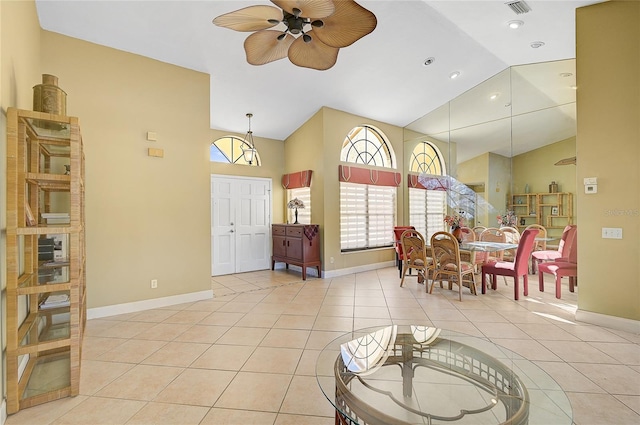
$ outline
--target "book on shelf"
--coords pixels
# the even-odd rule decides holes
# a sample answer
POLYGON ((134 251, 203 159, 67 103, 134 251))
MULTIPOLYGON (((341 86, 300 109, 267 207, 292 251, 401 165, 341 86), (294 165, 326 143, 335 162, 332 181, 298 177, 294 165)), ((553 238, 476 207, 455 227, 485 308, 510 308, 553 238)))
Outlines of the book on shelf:
POLYGON ((68 294, 54 294, 48 296, 44 302, 39 305, 40 309, 50 309, 64 307, 68 307, 70 304, 70 299, 68 294))

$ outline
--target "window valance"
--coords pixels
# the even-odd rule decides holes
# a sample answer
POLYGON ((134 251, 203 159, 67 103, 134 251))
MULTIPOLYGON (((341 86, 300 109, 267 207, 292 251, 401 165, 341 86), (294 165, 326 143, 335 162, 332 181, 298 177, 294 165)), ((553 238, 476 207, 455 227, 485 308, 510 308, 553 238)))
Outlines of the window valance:
POLYGON ((401 183, 401 174, 396 172, 363 168, 344 165, 339 165, 339 182, 345 182, 363 184, 381 186, 387 186, 398 187, 401 183))
POLYGON ((449 178, 446 176, 430 176, 422 174, 421 175, 408 173, 408 187, 413 188, 427 190, 435 190, 446 191, 449 186, 449 178))
POLYGON ((294 189, 306 187, 310 187, 311 184, 312 170, 306 170, 283 175, 281 180, 282 186, 286 189, 294 189))

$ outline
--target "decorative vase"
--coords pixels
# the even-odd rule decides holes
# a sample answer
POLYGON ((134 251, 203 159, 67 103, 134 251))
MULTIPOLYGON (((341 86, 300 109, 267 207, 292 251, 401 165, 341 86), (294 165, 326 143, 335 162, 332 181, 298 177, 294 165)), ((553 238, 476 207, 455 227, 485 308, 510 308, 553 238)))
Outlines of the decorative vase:
POLYGON ((462 241, 462 231, 460 227, 458 226, 453 226, 451 232, 452 234, 458 241, 460 244, 462 241))
POLYGON ((298 210, 296 207, 294 212, 295 218, 295 222, 292 224, 299 224, 298 219, 298 210))

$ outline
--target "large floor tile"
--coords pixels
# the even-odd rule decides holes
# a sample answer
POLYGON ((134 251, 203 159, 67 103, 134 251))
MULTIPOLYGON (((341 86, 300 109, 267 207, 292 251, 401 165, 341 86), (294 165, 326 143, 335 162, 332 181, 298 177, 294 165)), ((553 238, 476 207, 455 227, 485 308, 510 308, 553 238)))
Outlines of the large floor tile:
POLYGON ((166 386, 154 399, 155 402, 173 403, 197 406, 202 406, 211 407, 236 375, 236 373, 231 371, 192 369, 187 369, 166 386))
POLYGON ((613 396, 608 394, 600 394, 569 392, 568 395, 571 402, 573 413, 573 418, 576 425, 637 425, 640 421, 640 415, 635 412, 613 396))
POLYGON ((273 425, 276 419, 277 414, 272 412, 255 411, 234 409, 212 408, 199 425, 237 425, 241 424, 262 425, 273 425))
POLYGON ((147 425, 152 424, 175 425, 198 425, 209 411, 208 407, 186 405, 170 403, 162 403, 150 402, 134 415, 125 425, 147 425))
POLYGON ((214 406, 221 408, 253 410, 272 412, 278 412, 291 381, 292 375, 245 372, 239 372, 223 393, 214 406))
POLYGON ((217 344, 212 346, 190 365, 192 368, 205 369, 213 369, 239 371, 244 364, 256 348, 252 346, 241 346, 217 344))
POLYGON ((95 394, 100 397, 108 397, 122 399, 151 401, 171 382, 184 370, 182 368, 161 366, 141 365, 137 365, 95 394))
POLYGON ((124 424, 145 406, 145 402, 133 400, 95 397, 90 397, 83 401, 64 415, 52 422, 52 425, 84 425, 88 424, 103 425, 117 425, 124 424))
POLYGON ((293 374, 298 366, 302 353, 303 349, 265 347, 258 347, 252 354, 244 365, 241 370, 251 372, 263 372, 270 373, 293 374))

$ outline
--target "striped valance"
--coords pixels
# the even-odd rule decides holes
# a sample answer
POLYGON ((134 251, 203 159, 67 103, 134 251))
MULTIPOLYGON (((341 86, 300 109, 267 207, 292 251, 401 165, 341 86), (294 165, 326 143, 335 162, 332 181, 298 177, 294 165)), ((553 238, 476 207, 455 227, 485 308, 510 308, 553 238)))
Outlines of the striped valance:
POLYGON ((286 189, 294 189, 306 187, 310 187, 311 184, 312 170, 306 170, 297 172, 283 175, 281 180, 282 186, 286 189))
POLYGON ((427 190, 438 190, 445 191, 449 188, 450 182, 450 178, 447 176, 430 176, 423 174, 420 175, 416 174, 408 174, 408 187, 413 188, 427 190))
POLYGON ((339 181, 344 182, 382 186, 389 186, 398 187, 401 183, 401 174, 396 172, 380 170, 362 168, 351 166, 339 165, 339 181))

